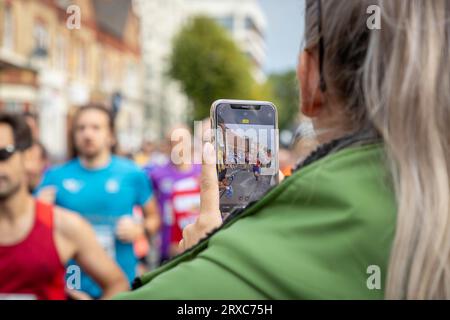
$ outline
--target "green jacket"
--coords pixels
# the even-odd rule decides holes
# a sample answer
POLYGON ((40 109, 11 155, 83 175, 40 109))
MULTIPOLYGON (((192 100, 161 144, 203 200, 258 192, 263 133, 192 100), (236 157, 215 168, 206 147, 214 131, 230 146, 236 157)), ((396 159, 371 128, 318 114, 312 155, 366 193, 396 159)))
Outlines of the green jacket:
POLYGON ((140 278, 143 286, 134 291, 120 295, 118 299, 382 299, 391 244, 393 240, 396 218, 395 198, 383 159, 384 154, 380 143, 344 149, 315 162, 296 173, 270 192, 260 201, 229 221, 218 231, 195 247, 156 270, 140 278), (367 282, 376 286, 378 279, 382 289, 369 289, 367 282), (369 266, 378 266, 373 270, 369 266), (381 272, 377 274, 377 267, 381 272))

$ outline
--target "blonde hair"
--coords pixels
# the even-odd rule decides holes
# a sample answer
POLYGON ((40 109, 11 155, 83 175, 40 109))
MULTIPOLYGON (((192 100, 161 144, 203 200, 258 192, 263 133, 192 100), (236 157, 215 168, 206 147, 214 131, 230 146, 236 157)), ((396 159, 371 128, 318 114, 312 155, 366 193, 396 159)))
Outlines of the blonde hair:
POLYGON ((449 178, 450 156, 449 148, 450 136, 450 34, 447 19, 450 7, 450 0, 425 1, 421 0, 346 0, 306 0, 306 48, 317 48, 319 38, 323 36, 324 50, 323 76, 327 86, 326 94, 340 98, 355 128, 374 127, 381 135, 385 143, 395 189, 398 209, 396 231, 391 253, 385 294, 387 299, 425 299, 450 298, 450 193, 449 178), (375 3, 381 10, 381 30, 370 30, 367 26, 367 8, 375 3), (318 34, 317 1, 321 1, 322 13, 322 33, 318 34))

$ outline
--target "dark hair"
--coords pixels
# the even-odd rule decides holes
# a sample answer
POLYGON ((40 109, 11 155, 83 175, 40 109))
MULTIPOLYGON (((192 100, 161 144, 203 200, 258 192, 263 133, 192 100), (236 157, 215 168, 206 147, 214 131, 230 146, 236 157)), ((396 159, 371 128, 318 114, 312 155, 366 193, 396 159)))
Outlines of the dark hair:
POLYGON ((45 147, 40 141, 36 140, 33 143, 33 145, 35 145, 39 147, 41 151, 41 156, 42 160, 48 160, 48 153, 46 148, 45 147))
POLYGON ((14 140, 14 144, 17 150, 22 151, 26 150, 32 146, 33 142, 31 131, 25 120, 23 116, 15 114, 0 112, 0 124, 6 124, 10 126, 13 132, 14 140))
POLYGON ((73 120, 73 126, 75 125, 78 120, 79 117, 83 112, 91 110, 95 110, 99 111, 103 113, 107 116, 108 120, 108 125, 110 129, 113 134, 115 133, 115 120, 112 111, 111 111, 106 107, 100 104, 88 104, 77 109, 74 115, 73 120))
MULTIPOLYGON (((75 158, 79 155, 75 145, 75 127, 78 120, 82 113, 86 111, 95 110, 99 111, 103 113, 107 116, 108 120, 108 126, 115 140, 115 119, 113 114, 111 110, 101 104, 96 104, 92 103, 81 107, 76 110, 72 119, 71 125, 70 142, 70 146, 69 150, 70 150, 69 158, 75 158)), ((111 148, 111 153, 116 153, 116 149, 117 147, 115 143, 111 148)))
POLYGON ((27 111, 23 113, 23 116, 26 118, 31 118, 35 120, 37 120, 38 117, 36 113, 28 111, 27 111))

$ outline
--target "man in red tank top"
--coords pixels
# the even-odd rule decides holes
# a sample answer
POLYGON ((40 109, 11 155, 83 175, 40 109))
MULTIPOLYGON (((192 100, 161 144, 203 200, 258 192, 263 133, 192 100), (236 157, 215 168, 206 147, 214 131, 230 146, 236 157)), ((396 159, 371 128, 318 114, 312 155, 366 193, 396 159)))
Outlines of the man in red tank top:
POLYGON ((120 292, 128 289, 128 283, 123 273, 97 242, 95 234, 90 225, 78 215, 57 207, 47 205, 33 199, 29 193, 25 167, 25 155, 32 143, 31 133, 23 118, 16 116, 0 113, 0 298, 27 299, 66 299, 68 291, 65 284, 65 263, 74 258, 83 269, 102 286, 104 298, 111 297, 120 292))

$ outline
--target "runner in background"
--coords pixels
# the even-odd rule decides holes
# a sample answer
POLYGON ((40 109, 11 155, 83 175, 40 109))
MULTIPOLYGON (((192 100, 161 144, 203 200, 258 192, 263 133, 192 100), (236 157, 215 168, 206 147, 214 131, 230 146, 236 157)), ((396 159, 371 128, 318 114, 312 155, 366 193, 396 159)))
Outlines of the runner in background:
MULTIPOLYGON (((150 249, 153 249, 153 246, 150 246, 150 238, 147 234, 143 234, 137 238, 133 243, 133 247, 134 253, 138 261, 138 263, 136 271, 136 275, 139 276, 145 274, 153 269, 151 263, 148 258, 150 254, 150 249)), ((143 215, 142 210, 139 206, 135 206, 133 211, 133 215, 134 219, 141 220, 143 219, 143 215)))
MULTIPOLYGON (((148 180, 143 171, 130 160, 113 155, 112 150, 115 144, 114 131, 114 121, 108 109, 97 105, 89 105, 78 109, 73 120, 73 137, 75 150, 78 155, 75 159, 63 165, 50 169, 45 175, 38 195, 47 201, 80 213, 84 217, 93 225, 99 240, 105 249, 115 260, 126 274, 130 283, 136 277, 137 259, 134 253, 132 243, 145 233, 154 234, 158 231, 160 220, 156 204, 152 196, 152 190, 148 180), (143 219, 135 219, 132 214, 135 206, 141 207, 143 211, 143 219)), ((99 286, 87 275, 83 274, 81 281, 81 290, 94 298, 100 297, 102 292, 99 286)))
POLYGON ((142 144, 141 150, 139 152, 135 154, 133 158, 137 165, 141 167, 143 167, 149 163, 151 159, 152 154, 155 150, 155 146, 153 142, 149 140, 145 140, 142 144))
POLYGON ((25 112, 23 114, 25 121, 29 127, 31 131, 33 141, 35 141, 39 140, 40 133, 39 128, 39 120, 37 114, 32 112, 25 112))
POLYGON ((173 189, 172 202, 174 222, 172 226, 171 235, 170 255, 172 257, 181 253, 179 243, 183 238, 182 234, 183 230, 187 225, 192 224, 197 220, 200 210, 200 173, 196 174, 194 173, 192 176, 178 181, 174 183, 173 189))
MULTIPOLYGON (((160 238, 158 234, 152 234, 154 235, 143 236, 137 239, 134 244, 134 251, 139 260, 139 273, 144 273, 157 268, 160 264, 160 255, 159 251, 160 245, 160 238)), ((142 167, 147 176, 157 167, 165 165, 169 160, 168 152, 169 154, 171 152, 164 142, 159 143, 147 141, 145 141, 141 150, 134 158, 137 164, 142 167)), ((142 215, 142 211, 138 209, 134 211, 137 216, 142 215)))
MULTIPOLYGON (((88 223, 78 215, 57 207, 34 200, 29 192, 26 169, 33 158, 28 154, 33 152, 31 132, 23 118, 16 115, 0 114, 0 299, 66 299, 68 295, 72 297, 80 297, 74 292, 66 289, 64 278, 65 271, 64 264, 72 258, 98 282, 103 290, 103 298, 109 298, 118 293, 127 290, 128 286, 125 276, 104 251, 96 240, 94 232, 88 223)), ((76 287, 79 274, 75 269, 71 284, 76 287)))
MULTIPOLYGON (((138 260, 138 267, 137 274, 140 275, 151 270, 149 264, 150 264, 147 258, 149 254, 150 247, 149 240, 147 235, 143 234, 135 240, 133 244, 134 252, 138 260)), ((150 161, 152 154, 155 149, 155 144, 149 139, 145 139, 142 144, 141 149, 135 154, 131 157, 133 160, 139 167, 144 168, 150 161)), ((136 206, 133 211, 133 216, 138 219, 142 219, 143 216, 142 211, 139 206, 136 206)))
MULTIPOLYGON (((171 258, 170 250, 172 235, 171 235, 174 222, 174 218, 172 202, 174 187, 175 183, 181 180, 192 177, 197 177, 201 171, 201 165, 185 162, 178 164, 174 164, 171 160, 167 164, 154 167, 150 172, 149 177, 152 182, 156 199, 157 199, 162 222, 160 236, 158 243, 160 258, 160 265, 171 258)), ((171 137, 175 130, 180 130, 184 132, 186 139, 191 138, 191 133, 186 127, 178 126, 171 130, 170 130, 166 140, 170 141, 171 149, 179 144, 179 141, 171 141, 171 137)))
POLYGON ((293 168, 295 164, 295 161, 291 158, 293 158, 290 150, 289 150, 285 148, 280 148, 279 153, 279 162, 280 170, 284 177, 288 177, 292 175, 293 168))
POLYGON ((47 152, 43 144, 36 140, 35 140, 27 153, 25 154, 26 158, 26 167, 25 169, 27 174, 28 184, 29 189, 30 193, 34 194, 38 187, 41 182, 44 172, 49 166, 49 161, 47 152))
POLYGON ((156 144, 149 157, 147 162, 142 166, 147 175, 149 175, 153 169, 161 167, 167 165, 170 160, 170 140, 165 139, 157 144, 156 144))

